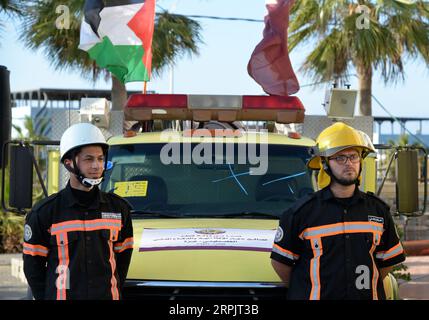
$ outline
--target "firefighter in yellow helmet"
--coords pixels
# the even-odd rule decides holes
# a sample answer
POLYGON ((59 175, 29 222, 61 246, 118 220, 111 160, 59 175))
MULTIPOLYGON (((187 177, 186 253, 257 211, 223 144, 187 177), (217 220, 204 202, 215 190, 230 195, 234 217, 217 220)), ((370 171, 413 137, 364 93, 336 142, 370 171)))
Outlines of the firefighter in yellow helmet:
MULTIPOLYGON (((331 183, 331 179, 340 184, 347 185, 359 184, 363 160, 370 152, 375 152, 374 147, 369 137, 363 132, 355 129, 341 122, 337 122, 321 132, 316 141, 316 146, 312 149, 313 156, 307 164, 310 169, 319 170, 318 179, 318 185, 321 190, 331 183), (332 172, 329 159, 334 155, 346 149, 354 149, 357 153, 357 157, 349 158, 351 164, 359 164, 356 178, 347 178, 350 174, 345 177, 341 177, 332 172)), ((343 156, 338 159, 349 163, 343 156)), ((335 161, 341 164, 341 161, 335 161)))
POLYGON ((271 255, 273 268, 288 287, 288 299, 385 299, 383 280, 393 266, 405 260, 403 249, 397 235, 388 205, 373 194, 361 192, 358 187, 362 161, 374 148, 368 136, 341 122, 337 122, 320 133, 312 157, 308 163, 308 167, 319 170, 318 182, 320 190, 301 199, 283 214, 275 238, 271 255))

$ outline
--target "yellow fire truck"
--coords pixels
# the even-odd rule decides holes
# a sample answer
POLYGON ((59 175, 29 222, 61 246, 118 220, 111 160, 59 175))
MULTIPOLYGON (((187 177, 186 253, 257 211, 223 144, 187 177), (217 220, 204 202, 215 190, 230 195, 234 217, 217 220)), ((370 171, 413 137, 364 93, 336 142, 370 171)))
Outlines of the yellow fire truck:
MULTIPOLYGON (((277 124, 299 124, 304 122, 304 108, 298 97, 258 96, 212 96, 192 95, 138 94, 131 96, 124 110, 125 120, 137 121, 133 128, 143 126, 152 132, 126 131, 107 140, 110 146, 105 178, 101 186, 103 191, 116 193, 127 199, 132 206, 135 244, 124 293, 126 298, 161 298, 176 299, 233 298, 265 299, 285 297, 285 288, 271 266, 269 257, 279 218, 299 198, 316 190, 315 179, 305 165, 310 156, 309 150, 316 142, 291 129, 275 134, 277 124), (164 128, 169 120, 170 129, 164 128)), ((33 162, 24 144, 11 141, 11 201, 9 209, 19 212, 31 207, 31 184, 30 179, 33 162), (30 201, 24 199, 30 192, 30 201)), ((376 192, 375 155, 364 160, 362 190, 376 192)), ((58 184, 59 163, 54 150, 49 157, 49 176, 58 178, 50 180, 51 192, 55 191, 51 184, 58 184)), ((397 298, 397 284, 390 275, 384 282, 388 299, 397 298)), ((405 150, 410 156, 399 164, 417 167, 415 150, 405 150)), ((408 212, 419 211, 414 201, 404 209, 408 212)), ((324 116, 327 125, 332 122, 324 116)), ((409 180, 401 183, 415 183, 409 180)))

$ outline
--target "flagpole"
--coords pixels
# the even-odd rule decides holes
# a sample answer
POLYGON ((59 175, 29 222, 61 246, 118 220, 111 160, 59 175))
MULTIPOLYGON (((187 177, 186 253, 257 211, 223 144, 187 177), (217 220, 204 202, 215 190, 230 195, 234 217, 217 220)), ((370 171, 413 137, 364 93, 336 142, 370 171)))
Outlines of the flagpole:
POLYGON ((144 81, 143 95, 144 94, 146 94, 147 88, 147 81, 144 81))

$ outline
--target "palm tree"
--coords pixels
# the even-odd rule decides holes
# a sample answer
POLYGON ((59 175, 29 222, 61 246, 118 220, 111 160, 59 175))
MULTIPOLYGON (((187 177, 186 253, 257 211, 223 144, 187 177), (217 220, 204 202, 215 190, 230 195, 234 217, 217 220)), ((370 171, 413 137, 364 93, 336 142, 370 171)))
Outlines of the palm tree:
MULTIPOLYGON (((16 0, 0 0, 0 14, 5 13, 7 17, 8 16, 18 16, 22 14, 22 1, 16 0)), ((0 32, 3 28, 3 24, 1 20, 0 21, 0 32)))
POLYGON ((0 0, 0 13, 6 12, 5 13, 8 15, 21 15, 23 6, 22 1, 16 0, 0 0))
MULTIPOLYGON (((84 0, 66 1, 70 13, 70 29, 61 29, 54 27, 59 14, 54 10, 65 2, 61 0, 54 0, 50 1, 33 1, 25 7, 25 16, 21 34, 21 38, 29 49, 43 49, 55 69, 59 70, 63 69, 80 70, 82 76, 95 81, 99 77, 109 78, 110 74, 104 70, 98 68, 94 61, 90 59, 88 54, 78 48, 80 33, 80 26, 83 15, 84 0)), ((201 42, 200 27, 199 23, 183 16, 170 14, 165 11, 156 15, 153 43, 153 53, 152 70, 153 74, 158 75, 166 65, 176 61, 183 53, 198 54, 197 44, 201 42)), ((113 109, 121 110, 127 98, 125 85, 112 76, 112 93, 113 109)))
POLYGON ((102 75, 102 70, 96 67, 93 61, 89 59, 88 54, 78 48, 80 33, 80 25, 82 18, 84 0, 74 1, 68 1, 67 5, 71 14, 70 19, 70 27, 67 29, 56 28, 56 21, 59 16, 55 9, 65 1, 53 0, 55 1, 32 1, 24 7, 25 15, 21 28, 21 39, 28 48, 36 50, 41 48, 50 61, 52 66, 57 70, 67 69, 74 70, 79 70, 82 76, 88 79, 91 78, 95 80, 102 75))
POLYGON ((13 129, 18 133, 18 139, 23 140, 33 141, 36 140, 47 140, 48 138, 40 134, 40 132, 44 132, 46 127, 50 124, 48 119, 42 119, 41 123, 40 128, 36 131, 34 127, 33 120, 30 116, 26 116, 25 115, 23 124, 25 131, 26 129, 26 134, 24 134, 23 129, 20 127, 14 124, 12 124, 13 129))
POLYGON ((4 10, 13 12, 18 13, 20 12, 20 6, 21 8, 20 2, 22 2, 23 1, 11 0, 0 0, 0 11, 4 10))
POLYGON ((359 103, 361 115, 372 115, 371 99, 372 89, 372 79, 374 71, 380 71, 385 84, 392 81, 404 80, 404 71, 403 60, 405 56, 414 59, 420 57, 429 65, 429 4, 425 1, 386 0, 361 1, 341 0, 296 0, 291 10, 289 37, 289 49, 293 51, 298 45, 312 41, 315 47, 306 58, 302 66, 302 70, 319 82, 335 80, 340 81, 348 80, 348 76, 354 66, 359 82, 360 99, 359 103), (363 19, 367 19, 367 25, 361 23, 363 19))

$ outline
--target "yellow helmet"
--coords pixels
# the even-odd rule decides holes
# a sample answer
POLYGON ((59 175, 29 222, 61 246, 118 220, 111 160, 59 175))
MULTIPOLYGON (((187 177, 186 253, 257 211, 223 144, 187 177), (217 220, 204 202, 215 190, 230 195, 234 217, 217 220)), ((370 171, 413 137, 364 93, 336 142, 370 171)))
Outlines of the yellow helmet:
POLYGON ((350 148, 356 148, 360 150, 361 157, 364 158, 370 153, 375 151, 374 147, 368 135, 360 130, 357 130, 341 122, 337 122, 324 130, 320 133, 316 140, 316 146, 312 149, 313 157, 308 161, 307 166, 311 169, 319 170, 321 167, 323 157, 329 157, 343 150, 350 148))

